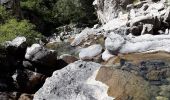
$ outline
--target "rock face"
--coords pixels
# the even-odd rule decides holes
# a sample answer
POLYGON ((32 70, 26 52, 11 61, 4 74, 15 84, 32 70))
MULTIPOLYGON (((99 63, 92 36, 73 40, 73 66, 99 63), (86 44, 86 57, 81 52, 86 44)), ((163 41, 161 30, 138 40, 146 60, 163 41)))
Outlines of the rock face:
POLYGON ((95 7, 97 11, 98 18, 103 24, 106 23, 111 20, 118 16, 120 11, 123 9, 127 9, 126 8, 127 5, 132 3, 134 1, 132 0, 95 0, 93 4, 95 7))
POLYGON ((94 44, 96 45, 92 45, 88 47, 81 50, 79 54, 79 58, 81 59, 85 59, 83 60, 88 59, 92 59, 96 56, 100 54, 102 51, 102 46, 98 44, 94 44))
POLYGON ((45 83, 43 87, 38 91, 36 93, 34 96, 34 100, 75 100, 112 100, 113 98, 108 96, 107 93, 107 86, 98 81, 95 81, 95 79, 97 72, 99 69, 101 65, 91 62, 78 61, 74 63, 73 63, 62 69, 54 72, 52 76, 53 77, 48 78, 45 83))

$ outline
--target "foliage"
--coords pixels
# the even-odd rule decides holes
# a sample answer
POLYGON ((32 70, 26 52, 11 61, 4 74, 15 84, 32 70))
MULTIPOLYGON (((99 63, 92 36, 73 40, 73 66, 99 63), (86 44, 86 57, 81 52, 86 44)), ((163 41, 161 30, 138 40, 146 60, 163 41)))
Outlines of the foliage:
POLYGON ((5 8, 5 6, 4 8, 1 4, 0 6, 0 23, 2 23, 6 20, 10 18, 12 18, 12 15, 11 17, 10 12, 7 12, 5 8))
POLYGON ((41 33, 39 33, 34 30, 35 26, 34 25, 30 23, 26 20, 17 21, 16 19, 11 19, 7 20, 5 24, 0 24, 0 43, 4 42, 5 41, 11 40, 17 37, 18 36, 24 36, 28 38, 34 38, 42 36, 39 34, 41 33))
POLYGON ((58 24, 62 25, 72 23, 89 23, 94 22, 92 21, 96 19, 96 17, 94 13, 94 9, 92 5, 93 0, 21 0, 21 6, 22 8, 31 10, 35 12, 42 18, 39 19, 44 19, 42 20, 48 22, 59 25, 58 24))

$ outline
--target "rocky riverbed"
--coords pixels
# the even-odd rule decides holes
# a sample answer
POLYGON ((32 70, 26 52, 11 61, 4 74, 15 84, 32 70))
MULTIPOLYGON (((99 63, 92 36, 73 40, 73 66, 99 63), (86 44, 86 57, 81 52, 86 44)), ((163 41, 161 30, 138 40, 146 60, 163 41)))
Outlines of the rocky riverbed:
POLYGON ((169 1, 165 0, 118 0, 95 0, 93 4, 96 10, 100 24, 94 25, 93 28, 78 29, 75 33, 65 31, 56 36, 56 34, 50 37, 46 38, 46 42, 40 41, 31 45, 25 37, 18 37, 11 41, 7 41, 1 44, 0 51, 0 100, 115 100, 170 100, 170 10, 169 1))

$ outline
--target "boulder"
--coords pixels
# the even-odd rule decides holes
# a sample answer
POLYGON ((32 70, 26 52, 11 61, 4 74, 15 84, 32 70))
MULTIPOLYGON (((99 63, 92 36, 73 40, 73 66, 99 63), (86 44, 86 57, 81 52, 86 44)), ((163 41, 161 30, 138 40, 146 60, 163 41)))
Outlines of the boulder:
POLYGON ((26 43, 26 38, 24 37, 17 37, 11 41, 7 41, 5 42, 5 46, 8 46, 6 47, 11 46, 17 47, 21 46, 25 41, 26 43))
POLYGON ((25 58, 33 62, 37 63, 41 65, 48 66, 55 66, 56 64, 57 57, 57 53, 53 50, 47 49, 42 46, 38 44, 34 44, 30 47, 28 47, 25 55, 25 58))
POLYGON ((32 100, 33 98, 33 94, 28 94, 25 93, 21 94, 21 96, 17 99, 20 100, 32 100))
POLYGON ((126 39, 127 40, 125 44, 123 45, 119 51, 121 53, 133 53, 137 52, 135 53, 142 52, 147 52, 162 51, 170 52, 169 43, 170 43, 169 38, 170 40, 170 35, 163 35, 165 34, 159 35, 155 35, 145 34, 137 37, 126 39))
POLYGON ((73 63, 60 70, 54 72, 52 76, 52 77, 47 78, 45 83, 41 89, 36 92, 34 96, 34 100, 56 100, 54 99, 61 100, 112 100, 113 98, 108 96, 107 93, 107 86, 98 81, 95 81, 95 78, 97 74, 97 71, 100 69, 101 65, 93 62, 77 61, 73 63))
POLYGON ((26 70, 17 70, 16 73, 13 74, 12 77, 15 83, 15 84, 17 91, 27 93, 34 93, 44 84, 46 77, 46 76, 36 72, 34 72, 30 70, 24 69, 26 70))
POLYGON ((118 34, 116 34, 112 32, 113 33, 110 33, 107 37, 105 41, 105 45, 106 49, 112 52, 113 53, 117 53, 117 50, 118 52, 121 47, 125 42, 124 38, 118 34))
POLYGON ((83 42, 86 42, 87 43, 89 39, 94 41, 94 39, 101 35, 101 29, 95 29, 91 28, 93 29, 87 28, 86 28, 79 34, 77 34, 71 44, 73 46, 77 46, 82 44, 86 44, 83 42))
POLYGON ((154 24, 154 17, 150 15, 141 15, 143 16, 139 16, 134 18, 130 20, 129 19, 130 26, 136 26, 140 24, 141 23, 150 24, 154 24))
POLYGON ((65 54, 64 54, 60 56, 60 59, 64 60, 65 62, 69 64, 74 62, 78 60, 79 59, 71 55, 65 54))
POLYGON ((153 28, 154 28, 152 24, 144 24, 143 27, 141 34, 153 34, 153 28))
POLYGON ((111 58, 115 56, 113 55, 106 49, 102 54, 102 59, 105 61, 107 61, 111 58))
POLYGON ((92 59, 96 56, 100 54, 102 51, 102 46, 98 44, 94 44, 96 45, 92 45, 88 47, 81 50, 79 54, 79 58, 83 60, 87 60, 85 59, 89 60, 92 59))
POLYGON ((11 41, 8 41, 4 43, 4 45, 7 51, 9 57, 10 55, 11 59, 12 57, 16 60, 18 60, 22 61, 24 58, 26 51, 27 45, 26 41, 27 42, 25 37, 17 37, 11 41))

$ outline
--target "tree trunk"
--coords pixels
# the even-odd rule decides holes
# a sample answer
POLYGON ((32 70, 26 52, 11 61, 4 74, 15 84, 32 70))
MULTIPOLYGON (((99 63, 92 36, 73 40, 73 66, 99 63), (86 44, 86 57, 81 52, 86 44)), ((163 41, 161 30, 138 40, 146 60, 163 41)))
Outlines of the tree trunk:
POLYGON ((13 0, 13 9, 12 7, 13 12, 16 17, 17 18, 22 19, 22 16, 20 4, 20 0, 13 0))

